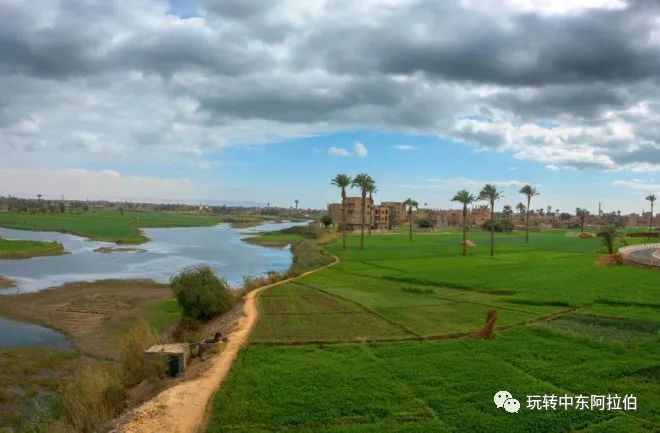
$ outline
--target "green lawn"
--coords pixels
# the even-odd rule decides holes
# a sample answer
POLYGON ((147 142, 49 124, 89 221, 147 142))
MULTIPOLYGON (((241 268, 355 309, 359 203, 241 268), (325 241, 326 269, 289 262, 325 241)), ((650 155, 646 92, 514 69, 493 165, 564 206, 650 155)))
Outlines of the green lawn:
POLYGON ((121 243, 138 244, 147 240, 140 229, 145 228, 172 227, 206 226, 213 225, 223 221, 223 217, 219 216, 190 214, 170 212, 124 212, 123 214, 118 211, 97 211, 78 214, 67 213, 63 214, 33 214, 6 212, 0 214, 0 226, 16 229, 54 231, 74 234, 91 239, 121 243))
POLYGON ((8 240, 0 238, 0 259, 21 259, 39 256, 56 255, 62 254, 65 252, 63 247, 60 243, 54 242, 29 241, 25 240, 8 240))
POLYGON ((458 232, 450 230, 438 233, 415 234, 412 244, 405 235, 374 235, 366 240, 366 250, 357 249, 359 239, 351 236, 346 253, 337 242, 327 248, 343 259, 339 265, 263 293, 258 300, 261 314, 248 347, 241 352, 228 379, 214 399, 208 431, 375 432, 443 431, 522 432, 606 431, 617 432, 652 431, 660 422, 660 272, 625 266, 594 266, 593 261, 605 251, 598 240, 580 239, 562 232, 532 233, 531 245, 524 245, 522 233, 496 235, 496 257, 488 257, 488 233, 469 233, 478 246, 461 258, 458 232), (532 411, 526 408, 526 395, 616 394, 636 394, 638 411, 532 411), (491 308, 498 309, 500 332, 490 341, 450 337, 479 329, 491 308), (493 393, 506 389, 522 402, 519 414, 509 414, 493 406, 493 393), (442 337, 439 341, 417 341, 442 337))

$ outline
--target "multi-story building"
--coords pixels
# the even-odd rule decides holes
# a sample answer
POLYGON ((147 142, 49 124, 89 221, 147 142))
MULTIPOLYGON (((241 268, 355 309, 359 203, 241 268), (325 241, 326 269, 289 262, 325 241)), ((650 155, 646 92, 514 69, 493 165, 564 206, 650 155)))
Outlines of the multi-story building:
POLYGON ((408 220, 408 215, 405 207, 402 202, 384 201, 386 202, 381 202, 381 206, 387 207, 394 212, 392 215, 395 219, 397 223, 400 223, 408 220))
MULTIPOLYGON (((361 224, 362 201, 361 197, 347 197, 345 202, 346 208, 346 221, 347 229, 351 229, 361 224)), ((339 225, 342 220, 342 203, 332 203, 328 205, 328 212, 335 224, 339 225)), ((373 205, 373 200, 368 198, 367 197, 365 204, 365 224, 370 224, 373 205)))
POLYGON ((373 228, 381 230, 385 230, 389 229, 390 217, 390 208, 386 206, 381 205, 379 206, 373 206, 372 211, 372 215, 371 224, 373 228))

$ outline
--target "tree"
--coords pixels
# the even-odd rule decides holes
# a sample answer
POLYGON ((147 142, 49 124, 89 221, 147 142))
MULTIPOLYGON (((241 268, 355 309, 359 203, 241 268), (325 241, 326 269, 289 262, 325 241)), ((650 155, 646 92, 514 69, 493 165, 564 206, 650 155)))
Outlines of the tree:
POLYGON ((616 228, 612 225, 604 227, 601 231, 597 233, 597 237, 601 238, 603 246, 607 246, 608 254, 613 254, 613 249, 614 241, 617 236, 616 228))
POLYGON ((349 175, 343 174, 338 174, 331 180, 331 184, 336 186, 341 189, 341 195, 342 199, 341 203, 342 211, 342 242, 343 250, 346 250, 346 188, 351 185, 352 180, 349 175))
POLYGON ((653 229, 652 223, 653 221, 653 212, 654 202, 655 202, 657 198, 656 198, 655 194, 651 194, 644 199, 648 200, 651 204, 651 208, 649 220, 649 235, 648 239, 650 239, 651 233, 653 229))
POLYGON ((409 224, 409 238, 411 242, 412 240, 412 229, 413 211, 419 207, 418 202, 410 198, 408 198, 403 202, 403 206, 405 207, 408 214, 409 224))
POLYGON ((295 204, 295 209, 297 212, 299 201, 298 199, 297 199, 294 200, 295 204))
POLYGON ((526 207, 523 203, 519 202, 516 206, 516 209, 519 213, 521 222, 523 219, 523 215, 526 211, 526 207))
MULTIPOLYGON (((491 209, 491 220, 495 220, 495 213, 494 209, 495 201, 501 198, 502 194, 499 192, 495 186, 490 184, 486 184, 482 189, 479 195, 479 200, 485 200, 489 201, 491 209)), ((495 229, 490 230, 491 236, 491 242, 490 255, 493 256, 494 254, 494 237, 495 229)))
POLYGON ((467 216, 467 206, 472 203, 476 200, 475 196, 471 194, 466 190, 461 190, 452 198, 452 202, 453 201, 459 202, 463 204, 463 218, 462 222, 463 248, 463 255, 466 256, 466 238, 467 216))
POLYGON ((366 203, 366 199, 367 191, 371 182, 373 181, 370 176, 364 173, 360 173, 352 180, 351 187, 354 188, 359 188, 361 193, 361 230, 360 249, 364 249, 364 227, 365 223, 366 203))
POLYGON ((367 191, 369 195, 369 201, 371 204, 372 208, 369 217, 370 219, 368 229, 368 233, 370 237, 371 235, 371 231, 373 223, 373 217, 374 213, 373 204, 373 193, 377 192, 377 188, 374 180, 370 178, 368 184, 367 191))
POLYGON ((388 226, 389 230, 390 230, 394 229, 392 228, 398 225, 397 213, 397 209, 396 206, 392 205, 390 207, 389 205, 389 210, 388 215, 389 213, 388 226))
POLYGON ((508 220, 510 220, 512 215, 513 215, 513 210, 511 206, 509 205, 505 205, 502 212, 503 216, 508 220))
POLYGON ((534 196, 539 195, 538 191, 530 185, 525 185, 520 189, 519 193, 525 195, 527 199, 527 203, 526 210, 527 210, 526 217, 526 238, 525 242, 529 244, 529 221, 531 198, 534 196))
POLYGON ((225 281, 217 277, 208 266, 198 266, 196 267, 188 267, 172 278, 170 283, 184 316, 197 320, 207 320, 217 315, 228 311, 234 305, 234 298, 229 287, 225 281))
POLYGON ((579 220, 581 233, 584 233, 584 229, 585 221, 587 217, 590 213, 587 209, 580 208, 576 208, 576 215, 579 220))
POLYGON ((333 220, 331 216, 327 214, 326 214, 322 216, 321 221, 326 228, 330 226, 333 222, 333 220))

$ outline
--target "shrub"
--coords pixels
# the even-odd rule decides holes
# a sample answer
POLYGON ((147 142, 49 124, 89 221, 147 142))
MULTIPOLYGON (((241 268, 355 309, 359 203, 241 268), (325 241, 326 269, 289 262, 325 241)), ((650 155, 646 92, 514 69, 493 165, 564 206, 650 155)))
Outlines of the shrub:
POLYGON ((323 266, 332 263, 334 259, 331 254, 326 252, 314 241, 306 239, 297 243, 291 247, 293 258, 292 264, 286 274, 286 277, 291 277, 299 275, 303 273, 323 266))
POLYGON ((332 225, 333 221, 332 217, 330 215, 326 214, 321 218, 321 221, 326 228, 332 225))
POLYGON ((182 317, 173 332, 173 337, 176 341, 185 342, 190 342, 190 343, 199 341, 202 337, 202 333, 203 329, 202 324, 198 320, 186 317, 182 317))
POLYGON ((182 310, 183 315, 190 318, 198 320, 207 320, 217 315, 228 311, 234 305, 234 298, 229 287, 225 281, 217 277, 208 266, 187 267, 171 280, 171 286, 182 310))
POLYGON ((428 219, 420 219, 417 224, 419 228, 431 228, 434 226, 433 222, 428 219))
POLYGON ((504 232, 510 232, 513 230, 514 226, 513 222, 509 220, 497 220, 489 219, 482 224, 482 228, 487 231, 504 232))

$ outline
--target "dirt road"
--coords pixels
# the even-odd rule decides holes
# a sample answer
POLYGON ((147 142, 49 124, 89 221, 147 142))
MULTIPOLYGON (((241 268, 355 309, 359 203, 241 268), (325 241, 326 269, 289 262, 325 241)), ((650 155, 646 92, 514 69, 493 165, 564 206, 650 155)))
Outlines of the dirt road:
MULTIPOLYGON (((240 318, 234 331, 229 335, 227 344, 215 358, 212 366, 199 377, 189 381, 184 382, 164 391, 151 400, 134 409, 125 417, 127 421, 114 429, 113 433, 197 433, 204 422, 207 407, 211 398, 227 375, 236 357, 239 350, 246 342, 258 316, 258 310, 256 302, 257 295, 260 291, 294 280, 288 279, 277 283, 254 290, 246 295, 244 307, 244 315, 240 318)), ((334 265, 339 261, 335 257, 335 262, 321 268, 303 274, 296 278, 313 273, 334 265)))

